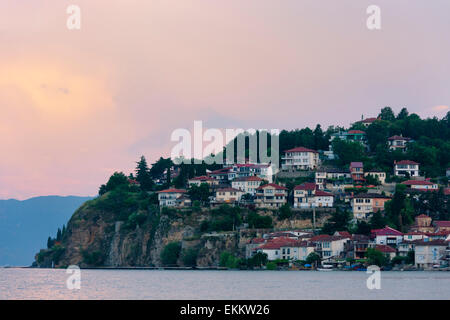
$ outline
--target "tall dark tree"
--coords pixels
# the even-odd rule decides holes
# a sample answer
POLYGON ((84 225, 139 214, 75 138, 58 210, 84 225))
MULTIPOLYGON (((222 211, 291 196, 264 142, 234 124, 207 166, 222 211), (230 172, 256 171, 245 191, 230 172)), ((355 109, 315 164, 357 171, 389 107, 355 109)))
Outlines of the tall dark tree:
POLYGON ((378 117, 383 120, 389 121, 393 121, 395 120, 395 116, 393 111, 391 107, 387 106, 383 108, 382 108, 380 113, 378 117))
POLYGON ((397 116, 397 120, 403 120, 407 118, 409 114, 408 110, 406 109, 408 108, 402 108, 400 112, 399 112, 397 116))
POLYGON ((141 189, 145 191, 149 191, 153 189, 154 185, 154 183, 152 179, 150 174, 150 170, 147 164, 147 162, 144 156, 141 156, 140 161, 137 162, 136 173, 136 179, 139 183, 141 187, 141 189))
POLYGON ((56 241, 58 241, 58 242, 62 240, 62 233, 60 228, 58 228, 57 232, 56 241))

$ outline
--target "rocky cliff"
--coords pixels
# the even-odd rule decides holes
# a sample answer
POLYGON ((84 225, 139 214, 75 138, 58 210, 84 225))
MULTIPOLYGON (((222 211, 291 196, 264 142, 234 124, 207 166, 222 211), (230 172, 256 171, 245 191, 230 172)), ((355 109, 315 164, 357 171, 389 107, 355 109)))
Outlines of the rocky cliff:
MULTIPOLYGON (((179 257, 175 265, 184 266, 183 254, 187 252, 195 252, 195 264, 200 267, 217 266, 222 252, 227 251, 238 257, 245 257, 245 245, 250 238, 248 234, 255 236, 261 233, 236 231, 236 225, 245 222, 247 214, 246 210, 236 208, 206 209, 190 209, 182 210, 166 209, 161 211, 155 206, 151 205, 146 195, 116 192, 107 194, 83 204, 73 215, 67 225, 67 229, 61 241, 49 249, 43 249, 36 256, 36 266, 43 267, 77 265, 81 267, 106 266, 111 267, 162 266, 161 253, 168 244, 174 242, 180 245, 179 257)), ((274 227, 297 227, 308 228, 312 226, 310 218, 300 217, 296 219, 278 221, 275 213, 267 211, 260 214, 272 216, 274 227)), ((322 216, 318 225, 325 220, 322 216)))

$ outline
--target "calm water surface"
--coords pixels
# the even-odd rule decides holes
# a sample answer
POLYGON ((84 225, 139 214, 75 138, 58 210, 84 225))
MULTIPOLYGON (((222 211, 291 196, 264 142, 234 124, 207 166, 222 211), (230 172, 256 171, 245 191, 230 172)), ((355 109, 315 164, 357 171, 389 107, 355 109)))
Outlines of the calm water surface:
POLYGON ((369 290, 366 286, 366 280, 370 275, 362 272, 271 271, 174 271, 152 270, 81 270, 81 290, 68 290, 65 283, 69 275, 65 270, 43 269, 0 269, 0 299, 226 299, 249 299, 253 300, 268 299, 446 299, 450 299, 450 272, 381 272, 381 290, 369 290))

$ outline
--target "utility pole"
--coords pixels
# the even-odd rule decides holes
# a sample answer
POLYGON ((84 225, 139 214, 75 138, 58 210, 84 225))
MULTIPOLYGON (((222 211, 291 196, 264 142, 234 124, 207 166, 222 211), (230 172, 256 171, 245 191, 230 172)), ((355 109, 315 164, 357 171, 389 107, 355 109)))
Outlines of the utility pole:
POLYGON ((313 207, 313 231, 315 234, 316 224, 316 214, 315 207, 313 207))

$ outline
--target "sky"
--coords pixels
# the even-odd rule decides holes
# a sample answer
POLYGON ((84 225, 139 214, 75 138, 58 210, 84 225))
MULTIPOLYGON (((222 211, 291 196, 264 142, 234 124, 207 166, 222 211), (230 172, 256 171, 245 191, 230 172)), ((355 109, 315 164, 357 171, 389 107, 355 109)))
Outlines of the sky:
POLYGON ((192 129, 194 120, 201 120, 207 128, 263 128, 290 129, 311 126, 347 125, 364 117, 376 116, 382 107, 391 106, 397 113, 403 106, 423 117, 443 117, 449 109, 450 101, 450 0, 395 0, 282 0, 182 0, 58 0, 4 0, 0 5, 0 199, 14 198, 21 199, 43 195, 96 195, 99 186, 115 171, 131 172, 140 156, 144 154, 150 163, 162 156, 167 157, 175 143, 170 140, 171 133, 178 128, 192 129), (381 30, 368 30, 366 8, 373 3, 381 8, 381 30), (81 30, 69 30, 66 26, 68 5, 77 5, 81 10, 81 30))

